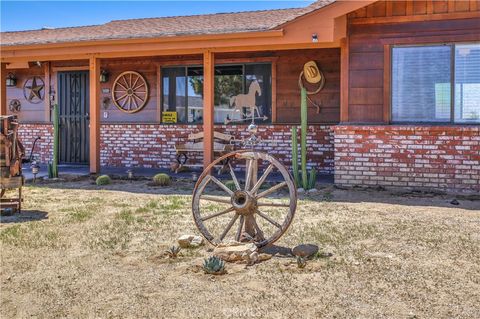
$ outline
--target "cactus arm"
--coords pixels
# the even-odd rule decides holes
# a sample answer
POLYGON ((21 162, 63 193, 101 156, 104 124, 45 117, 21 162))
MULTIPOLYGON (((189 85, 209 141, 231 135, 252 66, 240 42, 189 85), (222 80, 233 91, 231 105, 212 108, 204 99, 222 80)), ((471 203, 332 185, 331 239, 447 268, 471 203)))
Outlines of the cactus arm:
POLYGON ((307 94, 306 89, 302 86, 301 93, 301 158, 302 180, 302 187, 306 190, 308 186, 306 160, 306 145, 307 123, 307 94))
POLYGON ((297 128, 296 126, 292 126, 291 130, 292 148, 292 168, 294 179, 294 181, 297 187, 299 186, 299 180, 298 159, 298 147, 297 132, 297 128))

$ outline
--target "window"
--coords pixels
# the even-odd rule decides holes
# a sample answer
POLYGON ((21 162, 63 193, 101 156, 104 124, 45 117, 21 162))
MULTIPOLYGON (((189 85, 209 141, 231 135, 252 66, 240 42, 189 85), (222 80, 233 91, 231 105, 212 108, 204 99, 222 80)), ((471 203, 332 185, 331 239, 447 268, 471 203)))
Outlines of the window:
POLYGON ((405 47, 394 47, 392 53, 392 122, 443 122, 476 123, 480 122, 480 44, 469 44, 467 45, 444 45, 405 47))
POLYGON ((171 122, 178 123, 201 123, 203 119, 203 102, 202 91, 203 87, 199 89, 197 84, 203 82, 203 67, 175 67, 162 69, 162 85, 163 89, 162 122, 170 122, 165 119, 166 114, 174 113, 176 115, 171 122))
MULTIPOLYGON (((234 123, 251 116, 251 107, 253 108, 257 122, 269 122, 271 115, 271 64, 236 64, 234 65, 220 65, 215 67, 214 92, 214 123, 234 123)), ((184 123, 201 123, 203 119, 203 67, 188 67, 162 68, 163 98, 162 115, 175 113, 177 118, 171 122, 184 123)))

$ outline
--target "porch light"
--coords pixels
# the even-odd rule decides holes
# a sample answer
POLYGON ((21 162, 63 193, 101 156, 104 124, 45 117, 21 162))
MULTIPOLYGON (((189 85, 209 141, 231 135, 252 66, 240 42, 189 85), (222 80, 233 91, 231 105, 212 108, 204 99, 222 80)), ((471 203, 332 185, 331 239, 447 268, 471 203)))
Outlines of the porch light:
POLYGON ((129 180, 132 180, 134 177, 133 170, 129 169, 128 171, 127 169, 127 176, 129 180))
POLYGON ((14 74, 13 73, 9 73, 7 76, 6 81, 6 86, 9 87, 15 87, 17 83, 17 80, 14 74))
POLYGON ((312 43, 318 43, 318 37, 316 33, 312 34, 312 43))
POLYGON ((104 83, 108 82, 109 78, 109 74, 106 70, 102 69, 100 73, 100 77, 99 79, 100 83, 104 83))
POLYGON ((31 165, 31 167, 32 173, 34 177, 33 181, 35 182, 36 181, 36 177, 39 172, 39 169, 40 167, 36 161, 33 161, 31 165))

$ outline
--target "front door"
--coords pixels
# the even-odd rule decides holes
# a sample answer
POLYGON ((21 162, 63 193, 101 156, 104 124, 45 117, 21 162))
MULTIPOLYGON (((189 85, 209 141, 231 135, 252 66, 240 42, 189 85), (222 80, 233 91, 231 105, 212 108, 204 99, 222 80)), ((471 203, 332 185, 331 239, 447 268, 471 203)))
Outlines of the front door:
POLYGON ((70 72, 58 72, 58 88, 59 118, 59 159, 60 163, 69 164, 88 164, 89 155, 89 71, 74 71, 70 72))

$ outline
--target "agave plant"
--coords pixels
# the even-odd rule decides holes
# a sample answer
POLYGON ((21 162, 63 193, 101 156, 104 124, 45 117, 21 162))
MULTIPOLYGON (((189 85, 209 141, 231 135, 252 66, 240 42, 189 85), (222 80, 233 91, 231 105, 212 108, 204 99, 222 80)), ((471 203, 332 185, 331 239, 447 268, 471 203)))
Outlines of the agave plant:
POLYGON ((215 256, 211 256, 211 257, 205 259, 203 264, 203 268, 205 272, 204 273, 217 275, 226 273, 225 272, 225 262, 219 258, 215 256))
POLYGON ((181 248, 177 246, 173 246, 171 247, 165 251, 165 255, 166 255, 170 258, 177 258, 179 253, 181 249, 181 248))

